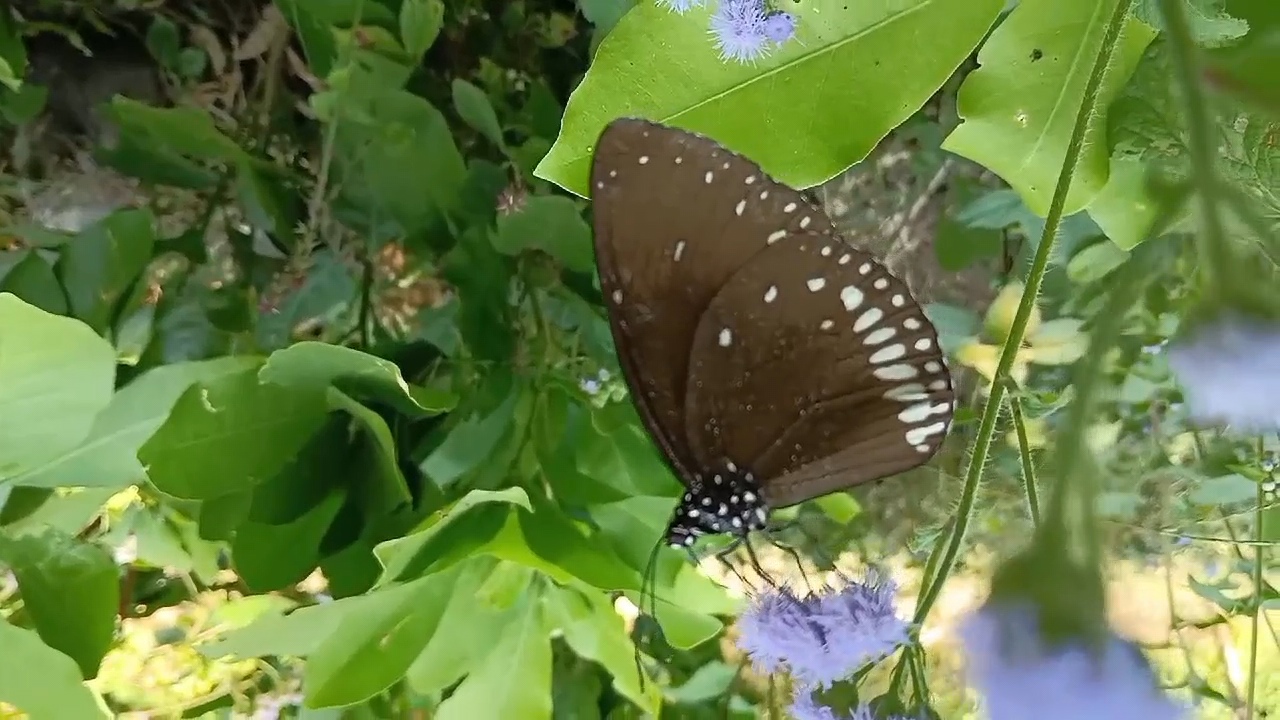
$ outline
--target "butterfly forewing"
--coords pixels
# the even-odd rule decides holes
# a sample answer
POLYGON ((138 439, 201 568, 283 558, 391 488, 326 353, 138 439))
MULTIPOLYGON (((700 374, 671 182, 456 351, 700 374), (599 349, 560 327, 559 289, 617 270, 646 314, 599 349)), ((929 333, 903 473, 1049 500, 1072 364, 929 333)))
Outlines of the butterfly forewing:
POLYGON ((762 251, 794 234, 831 235, 831 222, 797 192, 773 181, 754 163, 701 136, 639 120, 625 119, 612 122, 601 136, 594 154, 591 180, 597 265, 620 363, 641 417, 667 458, 686 482, 704 469, 688 454, 685 413, 690 351, 699 320, 723 285, 762 251))
POLYGON ((954 395, 934 329, 904 284, 871 257, 828 235, 796 233, 760 252, 728 279, 702 314, 693 339, 685 418, 690 454, 696 464, 712 467, 726 459, 751 469, 771 506, 780 507, 904 471, 930 460, 940 446, 952 419, 954 395))

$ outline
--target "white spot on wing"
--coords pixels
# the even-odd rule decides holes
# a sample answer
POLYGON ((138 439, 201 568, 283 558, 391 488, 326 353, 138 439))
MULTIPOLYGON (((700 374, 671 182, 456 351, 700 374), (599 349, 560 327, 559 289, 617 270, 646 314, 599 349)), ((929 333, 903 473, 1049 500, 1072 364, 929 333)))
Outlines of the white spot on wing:
POLYGON ((771 286, 766 292, 764 296, 764 301, 767 303, 772 303, 776 298, 778 294, 777 286, 771 286))
POLYGON ((913 366, 906 364, 896 364, 885 367, 875 368, 872 374, 879 379, 890 381, 906 380, 911 379, 917 376, 917 371, 913 366))
POLYGON ((721 330, 718 339, 720 347, 727 347, 731 345, 732 341, 732 333, 730 329, 726 327, 721 330))
POLYGON ((676 245, 673 257, 674 261, 678 262, 682 259, 683 252, 687 244, 685 240, 679 240, 676 245))
POLYGON ((712 184, 714 177, 714 173, 711 171, 707 171, 704 176, 704 180, 706 184, 712 184))
POLYGON ((922 351, 926 351, 932 347, 932 343, 931 339, 927 338, 920 338, 915 342, 914 346, 916 350, 922 351))
POLYGON ((864 340, 864 344, 869 345, 878 345, 883 343, 892 338, 896 333, 896 329, 891 327, 883 327, 871 332, 864 340))
POLYGON ((648 163, 650 159, 646 154, 645 156, 640 156, 638 160, 639 164, 643 165, 648 163))
POLYGON ((878 308, 872 307, 861 314, 855 321, 853 328, 855 332, 862 332, 879 322, 883 317, 884 313, 878 308))
POLYGON ((766 239, 766 242, 769 246, 788 235, 786 230, 779 230, 770 234, 766 239))
POLYGON ((851 311, 858 307, 862 302, 865 296, 856 286, 850 285, 843 288, 840 292, 840 298, 846 310, 851 311))
POLYGON ((737 204, 735 208, 735 212, 738 217, 742 216, 745 210, 746 204, 746 200, 740 200, 737 204))
POLYGON ((825 287, 825 279, 821 278, 812 278, 807 281, 806 285, 811 292, 817 292, 825 287))
POLYGON ((872 364, 881 364, 895 360, 904 357, 906 353, 905 347, 900 343, 894 343, 894 344, 883 347, 872 354, 869 360, 872 364))

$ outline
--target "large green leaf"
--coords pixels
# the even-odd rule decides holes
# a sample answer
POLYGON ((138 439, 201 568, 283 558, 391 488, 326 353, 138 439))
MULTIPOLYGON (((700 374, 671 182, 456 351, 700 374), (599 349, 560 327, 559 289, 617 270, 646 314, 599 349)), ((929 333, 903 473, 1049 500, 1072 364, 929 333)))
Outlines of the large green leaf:
POLYGON ((577 202, 567 197, 542 196, 531 198, 517 211, 499 216, 497 220, 497 231, 493 237, 494 248, 505 254, 515 255, 530 249, 542 250, 570 269, 580 272, 589 272, 594 265, 590 228, 583 219, 577 202))
POLYGON ((332 385, 359 398, 365 398, 383 402, 409 415, 418 417, 436 414, 453 408, 457 397, 408 384, 394 363, 357 350, 337 345, 309 341, 301 342, 272 353, 258 375, 263 382, 293 388, 323 390, 332 385))
POLYGON ((923 105, 979 43, 1004 5, 1003 0, 809 0, 787 7, 799 17, 796 38, 753 66, 721 61, 707 31, 712 2, 681 15, 650 1, 640 4, 624 16, 602 42, 586 76, 569 99, 558 140, 538 166, 536 175, 586 197, 591 153, 604 125, 621 116, 639 116, 707 134, 759 163, 767 173, 792 186, 807 187, 824 182, 863 158, 885 135, 923 105))
POLYGON ((88 436, 95 416, 108 404, 112 396, 115 371, 115 353, 112 346, 81 322, 53 315, 26 303, 9 293, 0 293, 0 478, 8 479, 70 451, 88 436))
POLYGON ((178 398, 168 419, 137 453, 151 480, 161 490, 178 498, 207 499, 257 486, 280 471, 324 424, 328 410, 323 389, 298 389, 260 383, 255 369, 193 385, 178 398))
POLYGON ((465 563, 438 575, 424 578, 388 591, 377 591, 365 596, 360 613, 354 612, 309 655, 305 680, 306 706, 311 707, 330 707, 350 705, 364 700, 382 691, 401 678, 434 636, 445 613, 455 595, 471 596, 473 603, 476 590, 493 567, 492 561, 465 563))
POLYGON ((69 718, 92 720, 99 718, 106 720, 112 716, 102 701, 82 683, 80 671, 73 660, 44 644, 35 632, 15 627, 0 619, 0 647, 5 649, 0 654, 0 702, 8 703, 24 711, 31 720, 65 720, 69 718))
POLYGON ((0 535, 0 561, 15 574, 25 609, 45 643, 75 660, 84 679, 95 678, 102 659, 113 643, 116 615, 120 598, 118 569, 112 555, 101 546, 80 541, 68 534, 50 530, 38 535, 29 535, 14 539, 0 535))
POLYGON ((164 422, 180 395, 193 384, 212 380, 257 366, 262 359, 248 356, 236 356, 204 361, 180 363, 158 367, 144 374, 116 393, 107 407, 95 417, 88 437, 75 448, 27 470, 11 479, 15 484, 39 487, 61 487, 82 486, 120 489, 144 480, 146 475, 137 457, 138 450, 164 422))
MULTIPOLYGON (((477 601, 481 582, 487 578, 470 576, 475 582, 457 584, 442 612, 436 628, 422 651, 407 670, 405 676, 408 683, 416 692, 427 695, 439 692, 452 686, 472 671, 478 662, 484 660, 506 631, 511 614, 489 603, 477 601)), ((476 559, 469 562, 479 567, 492 568, 493 575, 510 574, 510 564, 499 565, 488 559, 476 559)))
MULTIPOLYGON (((956 101, 962 122, 944 142, 943 148, 979 163, 998 174, 1019 193, 1028 207, 1042 217, 1047 213, 1090 73, 1101 48, 1104 32, 1118 0, 1022 0, 993 33, 978 54, 980 68, 966 77, 956 101)), ((1071 214, 1085 207, 1109 180, 1109 158, 1101 118, 1090 126, 1066 203, 1065 214, 1071 214)), ((1156 33, 1138 19, 1127 19, 1109 70, 1099 92, 1099 104, 1103 109, 1119 93, 1156 33)))
POLYGON ((34 249, 12 252, 0 252, 0 292, 11 293, 26 302, 55 315, 64 315, 67 311, 67 297, 50 264, 34 249))
POLYGON ((479 718, 518 718, 530 720, 550 719, 552 715, 551 680, 552 653, 546 625, 539 603, 533 598, 526 596, 517 607, 500 640, 485 659, 439 708, 436 717, 440 720, 473 720, 479 718))
POLYGON ((347 495, 345 488, 334 488, 320 503, 292 522, 278 525, 249 521, 241 523, 236 530, 232 544, 232 556, 237 573, 247 586, 257 593, 278 590, 300 583, 318 566, 322 558, 319 550, 321 541, 344 503, 347 495))
MULTIPOLYGON (((402 537, 380 543, 373 551, 384 569, 379 583, 413 579, 430 565, 432 560, 442 553, 441 539, 446 539, 450 548, 457 548, 460 538, 453 534, 445 536, 443 532, 457 523, 464 526, 457 529, 462 532, 478 528, 482 523, 473 522, 477 511, 497 510, 501 517, 511 505, 532 509, 527 495, 523 489, 512 487, 500 491, 474 490, 456 502, 434 513, 420 524, 414 531, 402 537), (465 518, 467 523, 458 523, 465 518)), ((486 539, 486 535, 476 539, 477 546, 486 539)))
POLYGON ((59 277, 66 290, 72 314, 101 333, 107 328, 117 305, 150 261, 155 243, 152 214, 145 210, 123 210, 111 214, 74 237, 64 246, 57 267, 59 277))
POLYGON ((620 617, 604 595, 597 593, 589 595, 572 589, 556 587, 544 597, 544 607, 548 622, 561 631, 566 642, 581 657, 597 662, 612 675, 614 688, 655 718, 659 715, 658 708, 661 704, 661 693, 657 685, 651 683, 641 690, 634 657, 634 646, 620 617))

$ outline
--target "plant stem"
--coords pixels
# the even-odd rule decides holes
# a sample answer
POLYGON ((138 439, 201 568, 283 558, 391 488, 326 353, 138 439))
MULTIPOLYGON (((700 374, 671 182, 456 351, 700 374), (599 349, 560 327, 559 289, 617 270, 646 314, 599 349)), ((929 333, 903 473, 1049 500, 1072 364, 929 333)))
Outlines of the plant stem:
MULTIPOLYGON (((1254 537, 1254 556, 1251 625, 1251 634, 1250 655, 1245 714, 1246 720, 1252 720, 1255 716, 1255 703, 1258 680, 1257 672, 1260 631, 1260 619, 1265 610, 1262 605, 1262 597, 1264 585, 1263 573, 1265 544, 1264 539, 1265 507, 1266 503, 1264 483, 1257 482, 1254 537)), ((1262 442, 1261 437, 1258 442, 1260 457, 1262 453, 1262 442)))
POLYGON ((1220 188, 1217 174, 1216 147, 1212 134, 1208 101, 1200 82, 1199 51, 1192 37, 1183 0, 1160 0, 1160 9, 1165 22, 1169 51, 1183 99, 1187 127, 1189 151, 1192 168, 1191 180, 1200 199, 1202 232, 1200 244, 1205 271, 1216 288, 1226 287, 1231 282, 1224 224, 1219 210, 1220 188))
POLYGON ((997 365, 996 374, 985 404, 965 475, 964 486, 936 574, 929 578, 916 609, 914 624, 921 627, 941 593, 942 587, 958 559, 996 427, 1005 389, 1002 379, 1008 376, 1017 352, 1020 347, 1056 241, 1063 214, 1068 191, 1072 183, 1090 121, 1097 111, 1099 89, 1110 65, 1132 0, 1118 0, 1104 34, 1099 51, 1087 81, 1046 218, 1043 232, 1029 271, 1024 291, 997 365))
POLYGON ((1040 523, 1040 507, 1038 493, 1038 487, 1029 439, 1027 433, 1021 398, 1016 395, 1010 395, 1009 404, 1018 441, 1022 468, 1022 472, 1029 512, 1033 525, 1038 527, 1040 523))

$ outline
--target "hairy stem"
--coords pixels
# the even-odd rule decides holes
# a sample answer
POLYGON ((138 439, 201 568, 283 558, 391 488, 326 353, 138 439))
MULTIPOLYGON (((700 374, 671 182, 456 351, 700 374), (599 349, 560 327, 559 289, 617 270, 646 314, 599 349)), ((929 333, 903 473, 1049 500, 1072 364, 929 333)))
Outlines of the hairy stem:
POLYGON ((1065 203, 1080 157, 1089 124, 1098 109, 1098 95, 1118 43, 1132 0, 1118 0, 1108 23, 1099 51, 1086 84, 1042 233, 1016 314, 998 362, 995 378, 985 403, 965 475, 961 496, 936 573, 929 578, 916 609, 914 622, 917 627, 922 626, 941 593, 942 587, 957 561, 974 505, 982 474, 992 442, 1005 391, 1002 379, 1007 377, 1020 347, 1056 241, 1064 211, 1065 203))
POLYGON ((1040 526, 1040 507, 1036 475, 1021 399, 1016 395, 1010 395, 1009 402, 1011 413, 1017 437, 1022 468, 1022 474, 1029 513, 1034 526, 1040 526))

